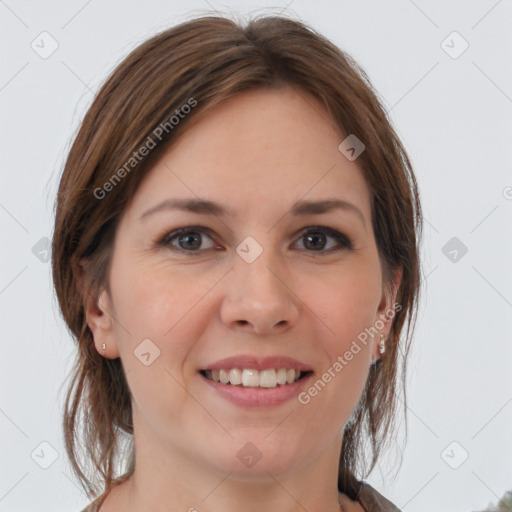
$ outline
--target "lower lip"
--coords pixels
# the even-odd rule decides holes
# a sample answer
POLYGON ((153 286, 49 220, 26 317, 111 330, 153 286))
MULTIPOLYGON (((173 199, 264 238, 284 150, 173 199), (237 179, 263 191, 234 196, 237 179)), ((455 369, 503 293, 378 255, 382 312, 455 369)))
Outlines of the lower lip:
POLYGON ((312 374, 310 374, 293 383, 271 388, 246 388, 218 382, 208 379, 199 372, 199 375, 207 384, 224 398, 236 405, 244 407, 260 407, 277 406, 297 397, 301 391, 306 385, 312 374))

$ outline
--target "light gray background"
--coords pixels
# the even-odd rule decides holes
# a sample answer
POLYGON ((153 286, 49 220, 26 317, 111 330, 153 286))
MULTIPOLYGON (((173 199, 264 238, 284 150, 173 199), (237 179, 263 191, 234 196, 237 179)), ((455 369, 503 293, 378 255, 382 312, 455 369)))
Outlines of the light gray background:
POLYGON ((208 10, 278 14, 281 10, 304 20, 354 56, 367 72, 383 98, 393 122, 412 159, 419 182, 425 214, 423 254, 424 293, 410 365, 408 441, 396 480, 385 476, 397 456, 391 450, 368 481, 406 512, 481 510, 512 488, 512 269, 512 29, 512 0, 452 1, 405 0, 238 2, 192 1, 186 7, 178 1, 0 1, 1 53, 0 99, 1 113, 1 167, 0 218, 2 230, 0 291, 2 356, 1 361, 0 431, 1 435, 0 512, 80 510, 88 501, 71 476, 62 442, 61 413, 65 380, 75 348, 61 320, 53 294, 49 262, 45 262, 44 237, 51 238, 55 192, 69 142, 100 84, 118 61, 153 33, 208 10), (31 48, 31 43, 42 45, 39 35, 45 30, 59 43, 56 51, 45 60, 31 48), (441 250, 455 236, 469 249, 453 263, 441 250), (451 32, 456 31, 470 44, 467 50, 455 59, 464 42, 451 32), (59 456, 46 470, 39 466, 51 463, 52 450, 48 442, 59 456), (459 464, 467 450, 469 458, 457 469, 450 468, 459 464))

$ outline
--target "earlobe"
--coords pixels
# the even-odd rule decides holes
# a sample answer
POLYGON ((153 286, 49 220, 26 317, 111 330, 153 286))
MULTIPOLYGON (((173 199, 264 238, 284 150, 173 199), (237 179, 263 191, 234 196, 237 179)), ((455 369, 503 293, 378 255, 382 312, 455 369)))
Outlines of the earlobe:
POLYGON ((381 358, 385 350, 392 324, 392 320, 396 314, 395 307, 397 294, 402 280, 402 268, 398 268, 393 271, 393 282, 384 288, 382 294, 381 301, 378 308, 375 326, 379 332, 376 343, 374 345, 372 353, 372 361, 376 361, 381 358))
MULTIPOLYGON (((389 323, 389 320, 394 317, 396 297, 402 280, 402 267, 393 270, 393 282, 386 286, 383 291, 378 310, 378 317, 389 323)), ((389 334, 390 326, 382 332, 386 336, 389 334)))
POLYGON ((92 294, 84 290, 85 295, 84 300, 84 309, 87 323, 92 333, 96 349, 100 355, 113 359, 120 356, 115 336, 115 327, 108 298, 108 294, 106 290, 102 289, 97 298, 92 294))

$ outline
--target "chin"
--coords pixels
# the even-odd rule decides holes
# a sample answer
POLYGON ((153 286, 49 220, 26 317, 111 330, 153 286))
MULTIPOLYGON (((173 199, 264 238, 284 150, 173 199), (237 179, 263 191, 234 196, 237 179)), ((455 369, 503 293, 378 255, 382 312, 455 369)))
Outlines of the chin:
POLYGON ((264 433, 258 432, 251 435, 237 436, 216 453, 212 453, 209 461, 220 473, 225 474, 231 473, 229 477, 243 481, 254 480, 268 481, 269 473, 273 476, 284 475, 294 471, 300 463, 303 457, 300 447, 295 447, 285 439, 276 436, 271 441, 267 428, 264 433))

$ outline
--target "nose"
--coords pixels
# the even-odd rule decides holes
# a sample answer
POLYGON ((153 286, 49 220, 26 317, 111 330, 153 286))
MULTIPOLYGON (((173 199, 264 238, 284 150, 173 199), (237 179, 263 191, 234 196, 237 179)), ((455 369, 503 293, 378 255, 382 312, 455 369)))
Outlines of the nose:
POLYGON ((284 332, 296 324, 300 313, 300 301, 294 292, 289 274, 278 267, 275 261, 265 255, 269 251, 264 251, 254 262, 248 263, 238 256, 228 279, 226 294, 222 302, 220 315, 224 324, 231 328, 263 335, 284 332))

